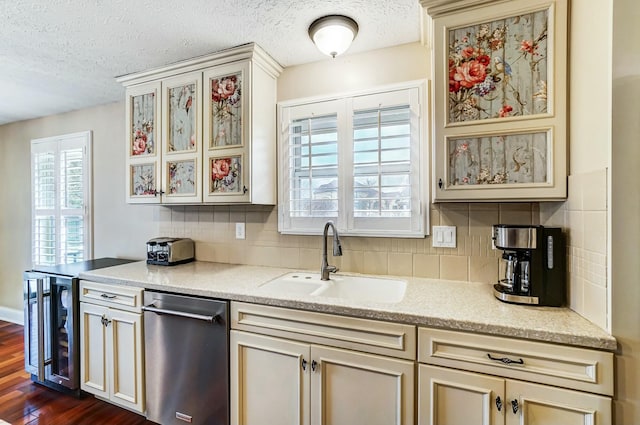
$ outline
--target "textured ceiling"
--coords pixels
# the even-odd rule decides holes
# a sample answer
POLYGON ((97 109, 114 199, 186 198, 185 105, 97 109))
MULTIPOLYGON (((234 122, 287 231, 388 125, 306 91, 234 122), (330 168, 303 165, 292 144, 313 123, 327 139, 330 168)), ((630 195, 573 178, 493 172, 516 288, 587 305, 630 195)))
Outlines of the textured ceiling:
POLYGON ((358 22, 361 31, 345 55, 420 40, 420 8, 418 0, 187 0, 178 1, 158 0, 0 0, 0 124, 48 115, 120 100, 124 98, 124 90, 114 77, 159 66, 250 42, 256 42, 284 67, 321 60, 331 60, 316 49, 307 35, 308 25, 318 17, 330 14, 342 14, 350 16, 358 22))

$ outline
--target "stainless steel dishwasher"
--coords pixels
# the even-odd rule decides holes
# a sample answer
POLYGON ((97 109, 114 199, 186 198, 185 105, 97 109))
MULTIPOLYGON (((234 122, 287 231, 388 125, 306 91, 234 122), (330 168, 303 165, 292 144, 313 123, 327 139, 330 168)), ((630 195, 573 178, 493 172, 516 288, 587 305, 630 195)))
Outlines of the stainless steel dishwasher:
POLYGON ((163 425, 182 425, 186 423, 208 425, 229 425, 229 348, 228 301, 217 300, 149 291, 144 291, 144 308, 146 396, 147 419, 163 425))

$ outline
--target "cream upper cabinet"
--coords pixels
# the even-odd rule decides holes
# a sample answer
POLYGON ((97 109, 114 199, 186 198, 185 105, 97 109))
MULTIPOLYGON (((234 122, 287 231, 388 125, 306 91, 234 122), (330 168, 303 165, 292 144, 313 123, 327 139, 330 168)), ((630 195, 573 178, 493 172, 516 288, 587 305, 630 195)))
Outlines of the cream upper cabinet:
POLYGON ((131 203, 199 204, 204 203, 217 204, 276 204, 276 80, 283 69, 255 44, 249 44, 214 54, 119 78, 126 88, 127 168, 127 201, 131 203))
POLYGON ((567 0, 512 0, 497 2, 482 0, 421 0, 425 13, 425 38, 432 48, 433 70, 433 136, 434 160, 432 190, 434 201, 556 200, 566 198, 567 142, 567 0))
POLYGON ((414 421, 415 326, 404 325, 241 303, 231 302, 231 350, 230 354, 231 394, 231 423, 247 425, 273 424, 334 425, 354 424, 383 425, 412 425, 414 421), (374 353, 396 353, 399 358, 374 353))

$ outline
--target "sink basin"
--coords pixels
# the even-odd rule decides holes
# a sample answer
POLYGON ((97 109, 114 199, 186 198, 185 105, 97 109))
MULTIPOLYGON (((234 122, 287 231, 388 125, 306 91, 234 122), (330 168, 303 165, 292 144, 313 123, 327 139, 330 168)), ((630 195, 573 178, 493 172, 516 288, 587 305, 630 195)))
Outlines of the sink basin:
POLYGON ((332 275, 329 281, 321 281, 319 273, 289 273, 266 283, 260 287, 265 290, 284 295, 301 295, 318 296, 354 300, 369 302, 396 303, 403 299, 406 289, 406 282, 401 280, 362 276, 332 275))

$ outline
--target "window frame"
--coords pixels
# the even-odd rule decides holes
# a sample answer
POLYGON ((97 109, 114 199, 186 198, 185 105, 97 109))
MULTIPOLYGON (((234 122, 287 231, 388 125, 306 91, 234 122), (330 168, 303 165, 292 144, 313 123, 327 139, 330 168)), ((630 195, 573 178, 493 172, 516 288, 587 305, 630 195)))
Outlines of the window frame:
POLYGON ((60 236, 63 230, 62 222, 64 217, 81 215, 83 219, 83 255, 81 261, 85 261, 93 258, 92 188, 92 131, 86 131, 30 140, 30 160, 31 168, 30 172, 31 182, 31 258, 32 266, 48 265, 52 264, 40 262, 41 255, 36 255, 36 240, 35 235, 36 217, 45 215, 54 216, 55 226, 54 230, 56 235, 55 248, 55 264, 70 264, 63 255, 62 239, 60 236), (61 189, 61 151, 82 148, 82 177, 83 207, 74 209, 62 208, 61 189), (36 170, 35 157, 37 153, 52 152, 54 156, 54 181, 55 191, 53 208, 37 208, 36 201, 36 181, 35 174, 36 170))
POLYGON ((429 189, 427 181, 430 170, 427 130, 428 120, 426 98, 427 80, 417 80, 363 90, 324 96, 319 96, 285 101, 278 104, 278 189, 278 229, 281 234, 314 235, 321 235, 325 221, 333 220, 342 236, 425 238, 429 233, 429 189), (412 188, 411 203, 411 217, 401 219, 410 223, 401 228, 396 225, 399 221, 394 217, 354 217, 354 114, 359 111, 375 109, 376 98, 380 109, 403 105, 408 105, 410 110, 411 140, 410 146, 411 158, 411 184, 418 187, 412 188), (289 166, 290 154, 290 124, 297 119, 315 116, 328 115, 330 111, 337 115, 338 161, 338 213, 336 217, 312 217, 294 218, 290 217, 290 170, 289 166), (395 103, 391 100, 395 94, 401 92, 410 99, 409 103, 401 101, 395 103))

